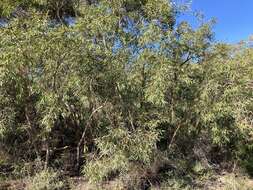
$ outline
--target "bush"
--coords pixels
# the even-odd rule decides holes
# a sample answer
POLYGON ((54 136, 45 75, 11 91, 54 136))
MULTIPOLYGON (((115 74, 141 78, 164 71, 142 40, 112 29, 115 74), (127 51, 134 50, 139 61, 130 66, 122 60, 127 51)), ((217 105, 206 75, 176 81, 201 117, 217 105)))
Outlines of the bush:
POLYGON ((60 180, 60 177, 58 173, 50 170, 44 170, 38 173, 34 176, 29 179, 28 182, 26 189, 27 190, 62 190, 64 186, 64 184, 62 180, 60 180))

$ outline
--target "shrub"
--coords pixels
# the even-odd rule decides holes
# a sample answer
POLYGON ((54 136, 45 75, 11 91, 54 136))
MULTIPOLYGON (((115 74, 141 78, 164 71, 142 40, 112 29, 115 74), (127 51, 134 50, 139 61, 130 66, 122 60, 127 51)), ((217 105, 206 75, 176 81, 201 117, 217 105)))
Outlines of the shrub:
POLYGON ((64 188, 64 184, 62 180, 60 180, 60 177, 58 173, 51 170, 44 170, 38 173, 34 176, 30 178, 29 177, 28 183, 26 189, 27 190, 61 190, 64 188))

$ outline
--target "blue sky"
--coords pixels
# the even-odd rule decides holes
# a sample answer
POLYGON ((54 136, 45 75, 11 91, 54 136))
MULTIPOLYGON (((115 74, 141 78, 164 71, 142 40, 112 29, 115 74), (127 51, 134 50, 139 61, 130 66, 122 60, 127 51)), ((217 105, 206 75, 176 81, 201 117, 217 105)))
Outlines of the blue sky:
MULTIPOLYGON (((212 18, 216 18, 217 22, 214 29, 216 36, 216 40, 231 43, 236 43, 242 40, 248 39, 249 36, 253 34, 253 0, 192 0, 192 10, 200 11, 205 15, 205 19, 207 20, 212 18)), ((194 24, 193 18, 188 16, 183 18, 188 20, 194 24)))

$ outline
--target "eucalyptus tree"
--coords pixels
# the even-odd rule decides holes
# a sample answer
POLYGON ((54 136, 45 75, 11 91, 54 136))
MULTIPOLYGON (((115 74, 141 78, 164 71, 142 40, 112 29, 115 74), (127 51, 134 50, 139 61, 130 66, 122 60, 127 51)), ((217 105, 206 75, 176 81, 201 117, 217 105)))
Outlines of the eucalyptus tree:
POLYGON ((156 2, 152 1, 138 2, 131 6, 123 1, 100 1, 99 5, 85 10, 91 19, 81 19, 79 24, 87 31, 86 36, 91 36, 95 41, 94 45, 98 47, 98 57, 103 56, 101 60, 106 62, 106 66, 117 64, 119 69, 109 69, 113 77, 109 82, 110 86, 105 83, 109 78, 103 78, 101 87, 95 93, 105 100, 103 121, 103 133, 98 135, 95 141, 98 151, 98 160, 89 160, 83 172, 91 179, 98 181, 107 177, 109 173, 118 172, 120 176, 130 172, 131 168, 140 167, 142 171, 149 167, 158 159, 157 154, 162 150, 166 152, 171 149, 178 132, 182 128, 186 130, 193 130, 201 125, 197 122, 200 110, 195 106, 200 95, 200 86, 203 79, 201 75, 203 71, 200 65, 205 59, 210 50, 212 40, 211 23, 202 24, 199 28, 194 29, 186 22, 176 24, 177 11, 171 2, 161 0, 156 2), (104 55, 108 47, 113 56, 107 60, 109 53, 104 55), (116 45, 116 49, 109 48, 116 45), (104 86, 106 91, 101 91, 104 86), (110 93, 107 97, 108 88, 110 93), (101 10, 105 15, 101 14, 101 10))

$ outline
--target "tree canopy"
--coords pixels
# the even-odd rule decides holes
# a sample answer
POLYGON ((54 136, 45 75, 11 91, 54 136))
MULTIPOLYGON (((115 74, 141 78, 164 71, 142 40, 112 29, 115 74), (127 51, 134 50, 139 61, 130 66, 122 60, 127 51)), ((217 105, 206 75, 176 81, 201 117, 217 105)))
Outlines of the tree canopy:
MULTIPOLYGON (((9 158, 9 162, 17 163, 39 159, 44 162, 44 167, 65 168, 64 158, 57 152, 71 150, 72 169, 78 174, 82 174, 92 182, 99 182, 117 177, 130 184, 130 178, 136 178, 135 186, 140 189, 144 173, 162 163, 166 163, 170 160, 182 159, 191 157, 195 160, 201 159, 195 150, 205 146, 209 164, 243 159, 241 164, 252 172, 252 142, 253 80, 252 49, 245 44, 238 46, 216 43, 212 31, 213 21, 200 23, 198 28, 193 28, 187 21, 178 22, 177 18, 183 9, 177 6, 174 2, 166 0, 99 0, 95 1, 29 0, 14 0, 0 2, 0 15, 7 21, 7 25, 0 28, 0 147, 9 158), (73 17, 76 24, 70 25, 66 21, 66 17, 73 17)), ((148 174, 143 180, 151 186, 154 182, 148 174)), ((156 175, 160 175, 158 169, 156 175)))

